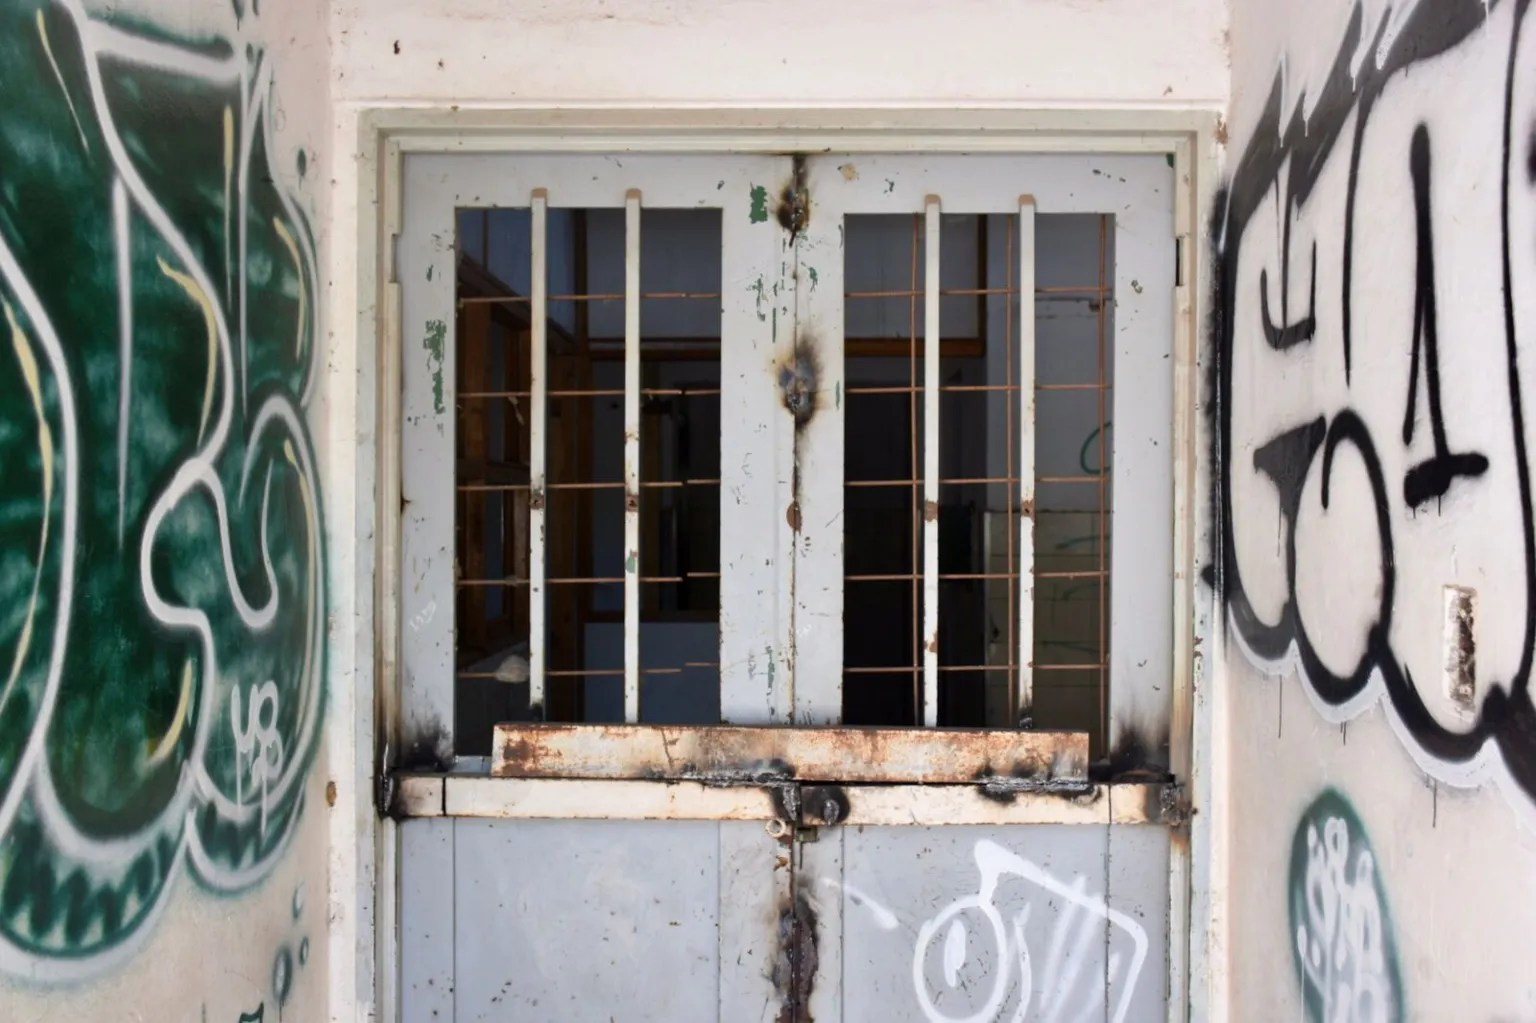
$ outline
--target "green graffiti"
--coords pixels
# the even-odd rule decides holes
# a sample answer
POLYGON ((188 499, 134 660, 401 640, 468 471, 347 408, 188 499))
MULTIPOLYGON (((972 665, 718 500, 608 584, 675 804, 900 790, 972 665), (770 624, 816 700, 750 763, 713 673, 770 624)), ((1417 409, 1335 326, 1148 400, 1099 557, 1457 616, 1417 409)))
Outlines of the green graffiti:
POLYGON ((434 410, 438 414, 445 412, 443 367, 446 338, 446 324, 440 320, 431 320, 426 322, 426 333, 422 344, 428 354, 428 367, 432 377, 434 410))
POLYGON ((67 1, 20 0, 0 8, 0 91, 11 100, 0 115, 0 612, 0 969, 43 980, 91 977, 147 934, 174 877, 185 871, 211 892, 240 893, 263 880, 288 844, 300 817, 324 708, 325 608, 321 497, 306 413, 317 369, 318 287, 313 238, 299 202, 272 167, 269 66, 258 49, 225 41, 180 41, 67 1))
POLYGON ((1315 1023, 1344 1019, 1400 1020, 1405 1018, 1404 1000, 1387 900, 1375 857, 1362 823, 1347 799, 1335 789, 1324 790, 1299 820, 1292 843, 1289 876, 1289 942, 1306 1012, 1315 1023))
POLYGON ((750 192, 751 204, 749 216, 751 223, 762 223, 768 220, 767 198, 767 191, 763 186, 753 185, 750 192))

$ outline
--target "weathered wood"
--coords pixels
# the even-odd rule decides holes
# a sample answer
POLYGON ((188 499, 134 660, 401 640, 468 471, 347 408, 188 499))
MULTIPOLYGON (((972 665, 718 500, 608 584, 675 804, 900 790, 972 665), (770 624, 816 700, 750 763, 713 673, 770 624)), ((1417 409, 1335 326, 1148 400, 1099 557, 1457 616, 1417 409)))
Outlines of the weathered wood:
POLYGON ((500 777, 596 779, 688 779, 723 782, 775 779, 853 783, 971 783, 993 779, 1039 782, 1087 782, 1088 738, 1086 733, 882 728, 588 725, 507 723, 496 726, 490 773, 500 777))

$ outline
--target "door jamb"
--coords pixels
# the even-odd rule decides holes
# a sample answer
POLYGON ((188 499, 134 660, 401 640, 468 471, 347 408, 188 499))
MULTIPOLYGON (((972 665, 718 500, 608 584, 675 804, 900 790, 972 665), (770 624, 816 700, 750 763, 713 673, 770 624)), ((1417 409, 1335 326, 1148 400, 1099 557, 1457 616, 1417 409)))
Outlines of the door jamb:
POLYGON ((1212 780, 1223 777, 1228 754, 1221 689, 1204 686, 1209 664, 1221 664, 1222 644, 1209 589, 1199 584, 1211 548, 1210 473, 1200 471, 1201 454, 1212 450, 1209 417, 1198 415, 1201 380, 1211 357, 1206 327, 1213 278, 1202 218, 1215 204, 1223 128, 1216 109, 675 108, 547 107, 476 109, 429 106, 361 110, 357 138, 357 370, 356 420, 337 434, 358 438, 355 485, 361 501, 351 522, 372 524, 372 539, 357 535, 357 617, 372 634, 363 637, 353 682, 359 695, 353 720, 332 722, 334 749, 350 749, 359 813, 352 847, 332 852, 333 859, 351 859, 359 893, 372 880, 373 902, 359 898, 354 925, 358 955, 371 960, 371 1005, 354 1004, 369 993, 366 979, 332 989, 332 1018, 397 1019, 398 879, 396 822, 379 809, 389 802, 375 790, 398 754, 398 558, 400 503, 400 291, 393 260, 401 222, 404 153, 663 152, 680 153, 897 152, 1165 154, 1174 168, 1177 257, 1174 335, 1174 571, 1172 580, 1174 697, 1169 766, 1187 784, 1194 817, 1172 833, 1169 929, 1188 938, 1169 942, 1168 1020, 1219 1018, 1226 1004, 1225 915, 1226 838, 1212 822, 1225 818, 1226 792, 1212 780))

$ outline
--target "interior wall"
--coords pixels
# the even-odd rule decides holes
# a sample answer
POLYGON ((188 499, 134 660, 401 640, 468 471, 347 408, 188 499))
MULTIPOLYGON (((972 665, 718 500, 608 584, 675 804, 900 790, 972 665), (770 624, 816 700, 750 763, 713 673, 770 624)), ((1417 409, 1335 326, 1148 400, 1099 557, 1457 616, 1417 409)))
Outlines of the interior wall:
POLYGON ((1214 463, 1222 529, 1217 592, 1226 612, 1224 686, 1234 753, 1228 778, 1230 870, 1228 947, 1231 1018, 1390 1019, 1524 1019, 1536 1012, 1521 936, 1536 925, 1536 711, 1529 692, 1536 588, 1528 425, 1536 261, 1536 36, 1523 1, 1300 0, 1285 4, 1239 0, 1232 4, 1233 111, 1223 193, 1212 214, 1211 239, 1217 263, 1214 463))
POLYGON ((191 1019, 235 1021, 323 1018, 327 1003, 327 831, 322 729, 328 684, 324 460, 320 248, 328 182, 324 7, 297 0, 210 3, 189 0, 15 0, 0 16, 0 542, 0 1014, 9 1019, 191 1019))

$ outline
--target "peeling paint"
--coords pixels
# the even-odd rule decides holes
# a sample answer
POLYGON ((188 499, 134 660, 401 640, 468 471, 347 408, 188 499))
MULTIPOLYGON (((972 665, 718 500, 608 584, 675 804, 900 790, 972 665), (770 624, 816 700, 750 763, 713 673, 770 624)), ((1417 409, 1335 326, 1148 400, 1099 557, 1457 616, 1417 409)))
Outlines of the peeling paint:
POLYGON ((427 320, 423 346, 428 354, 428 368, 432 378, 434 411, 438 414, 445 413, 443 367, 446 338, 446 324, 441 320, 427 320))
POLYGON ((767 201, 767 189, 760 185, 753 185, 750 192, 751 200, 751 206, 749 216, 750 222, 754 224, 766 222, 768 218, 767 201))
POLYGON ((756 297, 755 309, 757 317, 760 322, 766 322, 768 317, 764 310, 764 304, 768 300, 764 278, 760 276, 749 286, 748 290, 753 291, 756 297))

